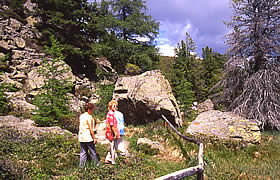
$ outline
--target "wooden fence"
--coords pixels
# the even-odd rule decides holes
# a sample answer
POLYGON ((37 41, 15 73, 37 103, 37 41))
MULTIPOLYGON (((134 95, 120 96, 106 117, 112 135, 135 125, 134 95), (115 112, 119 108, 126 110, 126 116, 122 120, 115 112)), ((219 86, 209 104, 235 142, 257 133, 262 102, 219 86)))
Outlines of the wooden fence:
POLYGON ((158 178, 155 180, 174 180, 181 179, 188 176, 197 175, 197 179, 199 180, 203 180, 204 179, 203 172, 204 174, 203 156, 203 143, 199 140, 187 137, 183 135, 179 132, 176 129, 166 118, 163 114, 162 116, 163 118, 176 133, 182 138, 188 141, 196 144, 199 146, 198 155, 197 154, 198 160, 198 165, 193 167, 188 167, 190 168, 180 170, 164 176, 158 178))

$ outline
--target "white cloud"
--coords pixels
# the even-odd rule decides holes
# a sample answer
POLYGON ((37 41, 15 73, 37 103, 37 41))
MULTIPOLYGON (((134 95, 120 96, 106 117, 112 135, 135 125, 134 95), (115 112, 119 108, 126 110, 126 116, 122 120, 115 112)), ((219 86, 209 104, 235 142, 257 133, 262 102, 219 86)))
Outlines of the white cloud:
POLYGON ((153 18, 159 21, 161 25, 159 30, 165 30, 169 45, 175 46, 177 43, 186 38, 185 33, 188 32, 194 41, 196 45, 197 49, 196 50, 198 54, 201 54, 201 49, 207 46, 211 47, 214 50, 223 53, 227 47, 224 43, 225 39, 224 36, 226 32, 226 27, 221 20, 228 20, 231 14, 231 9, 230 11, 229 4, 230 0, 224 0, 220 1, 214 0, 197 0, 193 1, 189 0, 161 0, 160 4, 154 0, 147 0, 148 9, 153 18), (161 11, 164 9, 164 13, 161 11))
POLYGON ((165 44, 157 46, 160 48, 160 51, 159 51, 161 55, 166 56, 175 56, 174 47, 168 44, 165 44))
POLYGON ((173 23, 169 21, 160 22, 161 26, 160 27, 159 37, 156 39, 157 43, 156 43, 158 48, 160 48, 160 53, 165 56, 175 56, 174 48, 177 46, 177 43, 180 43, 181 40, 185 40, 186 36, 186 32, 188 32, 190 34, 195 36, 197 34, 198 30, 198 29, 193 27, 191 23, 187 21, 183 24, 175 23, 176 22, 173 23))
POLYGON ((150 39, 147 37, 137 37, 136 39, 139 41, 144 42, 148 42, 150 39))

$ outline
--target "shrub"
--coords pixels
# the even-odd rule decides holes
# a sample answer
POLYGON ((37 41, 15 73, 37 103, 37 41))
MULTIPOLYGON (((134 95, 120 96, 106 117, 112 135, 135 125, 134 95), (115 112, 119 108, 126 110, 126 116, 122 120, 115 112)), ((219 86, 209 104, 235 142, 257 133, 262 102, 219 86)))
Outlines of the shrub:
POLYGON ((73 136, 65 134, 66 135, 42 134, 36 139, 29 134, 21 132, 15 129, 9 127, 1 126, 0 131, 0 147, 1 145, 0 154, 0 173, 1 171, 0 179, 29 179, 33 178, 36 179, 40 179, 44 178, 48 179, 57 175, 63 174, 70 168, 77 167, 79 159, 78 155, 80 150, 79 145, 77 141, 73 136))
MULTIPOLYGON (((14 92, 17 91, 17 88, 12 85, 6 83, 0 82, 0 115, 4 115, 8 113, 10 110, 7 98, 5 94, 5 92, 9 92, 10 91, 14 92)), ((11 57, 10 54, 7 54, 0 58, 0 74, 1 74, 9 69, 8 62, 9 61, 11 57)))

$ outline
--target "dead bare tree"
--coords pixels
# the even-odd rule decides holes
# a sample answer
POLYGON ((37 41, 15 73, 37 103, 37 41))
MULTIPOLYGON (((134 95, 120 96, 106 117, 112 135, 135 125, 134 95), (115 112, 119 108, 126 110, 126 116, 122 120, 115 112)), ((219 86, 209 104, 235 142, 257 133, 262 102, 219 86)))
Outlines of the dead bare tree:
POLYGON ((280 130, 280 86, 279 82, 280 78, 280 63, 279 59, 280 51, 280 0, 232 0, 233 15, 231 20, 225 24, 233 30, 227 36, 227 41, 230 46, 227 53, 231 56, 225 65, 225 70, 223 82, 223 100, 228 108, 228 110, 238 113, 246 117, 259 120, 262 124, 262 128, 268 127, 280 130))
POLYGON ((260 121, 262 129, 266 127, 275 128, 280 130, 280 65, 275 65, 272 63, 266 68, 260 70, 252 75, 248 76, 248 73, 243 72, 244 81, 239 82, 239 80, 234 78, 226 82, 231 84, 227 85, 228 88, 223 90, 226 92, 232 92, 237 90, 231 89, 229 87, 235 87, 232 84, 237 83, 234 85, 238 88, 240 88, 236 86, 242 86, 242 92, 234 92, 239 93, 229 106, 228 109, 238 114, 246 115, 247 118, 252 119, 256 119, 260 121))
POLYGON ((265 68, 265 64, 270 60, 266 56, 275 56, 279 55, 280 51, 280 1, 278 0, 232 0, 231 7, 232 5, 233 14, 232 19, 225 24, 233 31, 227 35, 227 42, 230 46, 227 53, 233 56, 253 57, 250 62, 251 67, 251 73, 257 72, 260 68, 265 68))

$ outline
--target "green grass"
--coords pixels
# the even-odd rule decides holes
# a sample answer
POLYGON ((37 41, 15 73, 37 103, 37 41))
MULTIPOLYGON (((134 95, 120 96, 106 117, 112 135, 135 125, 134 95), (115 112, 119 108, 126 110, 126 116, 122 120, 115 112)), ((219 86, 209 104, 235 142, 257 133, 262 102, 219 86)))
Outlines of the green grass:
POLYGON ((280 133, 276 131, 274 132, 264 132, 262 136, 261 144, 249 145, 245 146, 241 144, 228 142, 222 143, 221 142, 217 143, 206 144, 205 149, 204 159, 209 160, 205 168, 206 176, 210 179, 272 179, 280 179, 280 173, 279 169, 280 165, 280 133))
POLYGON ((130 157, 122 157, 118 158, 116 166, 103 164, 107 151, 108 147, 97 144, 96 149, 101 162, 101 166, 97 168, 90 163, 87 164, 86 168, 80 169, 78 168, 80 147, 77 139, 70 135, 55 135, 47 134, 43 135, 37 139, 32 138, 31 135, 25 134, 11 128, 2 126, 0 128, 0 173, 1 171, 0 179, 20 179, 25 178, 30 179, 51 179, 53 178, 66 179, 125 179, 129 178, 136 179, 153 179, 161 175, 174 170, 179 170, 185 166, 176 166, 176 162, 170 162, 166 160, 159 160, 140 151, 132 151, 130 157), (171 170, 170 167, 174 167, 171 170))
MULTIPOLYGON (((128 126, 128 136, 124 138, 130 142, 130 157, 122 157, 118 158, 116 166, 103 164, 108 149, 107 145, 96 144, 97 152, 101 162, 101 166, 97 168, 89 162, 84 169, 78 169, 80 147, 77 139, 70 135, 54 135, 46 134, 36 139, 27 134, 23 134, 16 130, 3 126, 0 127, 0 179, 153 179, 184 168, 197 165, 196 155, 198 147, 181 139, 169 128, 164 126, 161 120, 144 126, 132 127, 134 126, 128 126), (152 140, 156 140, 166 144, 167 148, 179 150, 185 156, 180 160, 176 160, 168 157, 168 154, 152 152, 149 146, 138 147, 136 144, 138 137, 146 137, 152 140)), ((280 158, 279 154, 280 144, 280 132, 264 132, 260 144, 244 146, 242 143, 209 140, 204 142, 205 177, 208 179, 280 179, 280 158)), ((197 179, 194 175, 184 179, 197 179)))

